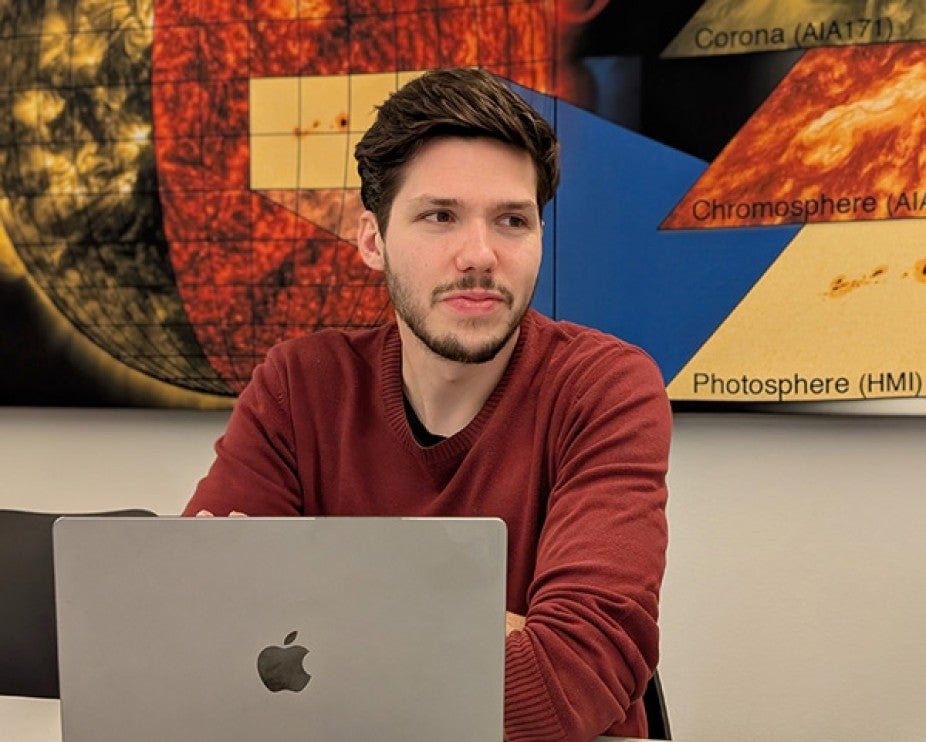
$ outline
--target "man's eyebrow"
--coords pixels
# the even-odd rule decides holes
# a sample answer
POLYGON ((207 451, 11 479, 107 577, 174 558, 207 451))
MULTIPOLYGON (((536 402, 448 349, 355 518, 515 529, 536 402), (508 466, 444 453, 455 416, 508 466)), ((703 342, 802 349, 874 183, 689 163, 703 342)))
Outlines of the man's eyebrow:
MULTIPOLYGON (((415 207, 430 206, 444 207, 459 206, 464 203, 459 199, 451 197, 444 197, 427 194, 410 199, 410 203, 415 207)), ((514 211, 523 210, 536 210, 537 206, 535 201, 531 199, 515 200, 498 202, 492 205, 496 210, 510 210, 514 211)))
POLYGON ((520 210, 537 210, 537 205, 535 201, 528 199, 529 200, 509 201, 501 202, 497 205, 498 209, 515 211, 520 210))
POLYGON ((408 200, 414 207, 435 206, 456 206, 461 203, 459 199, 448 197, 442 197, 429 194, 424 194, 408 200))

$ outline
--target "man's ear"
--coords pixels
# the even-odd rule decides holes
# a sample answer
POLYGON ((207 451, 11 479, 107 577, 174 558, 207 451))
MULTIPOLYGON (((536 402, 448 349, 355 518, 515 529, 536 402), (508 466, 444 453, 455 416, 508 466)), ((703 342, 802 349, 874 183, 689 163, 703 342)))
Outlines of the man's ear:
POLYGON ((357 236, 357 244, 360 255, 364 263, 374 271, 384 271, 383 243, 376 217, 372 211, 364 210, 359 218, 357 236))

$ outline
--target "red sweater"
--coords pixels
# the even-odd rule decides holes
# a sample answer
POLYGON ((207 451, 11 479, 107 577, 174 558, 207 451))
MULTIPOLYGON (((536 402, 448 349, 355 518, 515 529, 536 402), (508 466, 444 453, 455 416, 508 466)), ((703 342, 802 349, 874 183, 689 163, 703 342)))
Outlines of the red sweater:
POLYGON ((273 348, 239 398, 225 435, 216 443, 217 458, 184 512, 188 515, 204 508, 221 515, 235 509, 251 515, 294 515, 497 516, 506 520, 509 540, 507 610, 527 616, 525 630, 512 632, 506 640, 505 725, 507 739, 586 741, 599 734, 645 737, 646 725, 640 697, 658 658, 658 596, 664 569, 667 540, 665 479, 671 426, 670 410, 658 368, 641 350, 595 330, 550 320, 532 311, 525 316, 511 362, 481 411, 463 430, 433 447, 421 448, 412 435, 403 405, 400 340, 394 324, 355 333, 327 330, 289 341, 273 348))

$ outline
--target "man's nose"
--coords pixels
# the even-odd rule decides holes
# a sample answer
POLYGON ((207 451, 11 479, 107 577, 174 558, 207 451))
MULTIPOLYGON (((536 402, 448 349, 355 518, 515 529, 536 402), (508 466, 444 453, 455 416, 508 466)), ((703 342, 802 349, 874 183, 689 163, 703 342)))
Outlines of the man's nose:
POLYGON ((498 257, 493 243, 491 229, 484 221, 474 221, 461 235, 461 241, 456 252, 456 268, 462 272, 492 272, 497 265, 498 257))

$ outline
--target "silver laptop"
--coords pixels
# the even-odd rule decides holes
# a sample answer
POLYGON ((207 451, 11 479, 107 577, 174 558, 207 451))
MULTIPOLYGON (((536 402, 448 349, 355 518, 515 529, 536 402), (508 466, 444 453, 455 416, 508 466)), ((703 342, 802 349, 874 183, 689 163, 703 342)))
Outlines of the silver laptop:
POLYGON ((506 528, 498 519, 294 518, 60 518, 53 527, 63 742, 223 741, 433 742, 502 740, 503 733, 504 631, 506 528))

